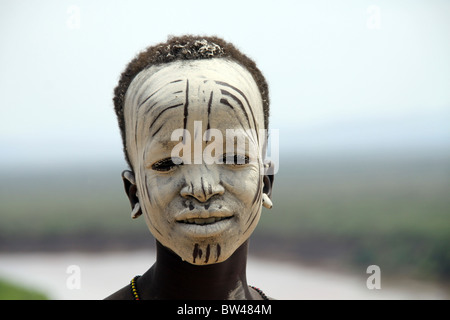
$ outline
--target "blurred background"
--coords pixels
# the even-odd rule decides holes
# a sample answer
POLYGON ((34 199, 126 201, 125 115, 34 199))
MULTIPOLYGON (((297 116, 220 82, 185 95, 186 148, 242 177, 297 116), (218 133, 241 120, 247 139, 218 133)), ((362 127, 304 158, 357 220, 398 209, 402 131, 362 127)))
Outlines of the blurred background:
POLYGON ((143 273, 154 261, 154 240, 142 220, 131 221, 128 201, 123 191, 120 173, 127 168, 112 103, 113 90, 124 67, 141 49, 167 39, 168 35, 194 34, 217 35, 231 42, 256 61, 269 83, 271 102, 271 129, 279 129, 279 170, 275 178, 272 211, 264 209, 260 223, 251 240, 248 277, 250 283, 264 289, 268 295, 281 299, 448 299, 450 295, 450 86, 450 2, 438 0, 271 1, 267 0, 214 2, 210 1, 59 1, 3 0, 0 5, 0 299, 101 299, 125 285, 136 274, 143 273), (381 271, 381 289, 368 289, 369 265, 378 265, 381 271))

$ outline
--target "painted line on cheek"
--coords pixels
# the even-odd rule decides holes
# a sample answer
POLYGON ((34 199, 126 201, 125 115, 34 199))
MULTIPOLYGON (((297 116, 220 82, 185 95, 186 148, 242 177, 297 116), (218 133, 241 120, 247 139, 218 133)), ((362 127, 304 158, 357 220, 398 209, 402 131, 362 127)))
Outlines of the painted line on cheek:
POLYGON ((148 188, 148 182, 147 175, 145 175, 144 178, 145 186, 147 194, 147 197, 150 205, 152 205, 151 199, 150 198, 150 194, 148 188))
MULTIPOLYGON (((255 195, 254 196, 253 200, 252 201, 252 207, 261 195, 261 174, 258 174, 258 188, 255 195)), ((260 165, 258 165, 258 172, 260 172, 260 165)))
MULTIPOLYGON (((248 224, 253 215, 258 210, 254 210, 250 216, 249 214, 249 217, 246 222, 246 224, 248 224)), ((259 197, 257 197, 257 201, 258 199, 259 201, 252 205, 252 207, 255 207, 256 204, 256 208, 258 208, 258 204, 260 200, 261 198, 261 192, 259 197)))
POLYGON ((253 215, 253 218, 246 230, 246 232, 251 225, 256 217, 256 213, 260 202, 262 197, 263 186, 262 184, 261 175, 258 175, 258 187, 255 195, 252 202, 252 207, 255 207, 256 210, 254 210, 245 223, 248 224, 253 215))
POLYGON ((256 218, 257 217, 258 207, 255 207, 250 216, 250 217, 254 217, 253 218, 250 222, 251 223, 248 223, 247 227, 244 232, 244 234, 247 232, 252 225, 256 218))
MULTIPOLYGON (((146 199, 147 197, 150 206, 152 205, 151 198, 148 188, 147 180, 147 176, 146 175, 144 179, 145 181, 145 188, 147 195, 146 199)), ((156 232, 160 235, 163 236, 161 232, 155 227, 155 225, 151 219, 147 212, 147 214, 148 220, 151 225, 156 232)))

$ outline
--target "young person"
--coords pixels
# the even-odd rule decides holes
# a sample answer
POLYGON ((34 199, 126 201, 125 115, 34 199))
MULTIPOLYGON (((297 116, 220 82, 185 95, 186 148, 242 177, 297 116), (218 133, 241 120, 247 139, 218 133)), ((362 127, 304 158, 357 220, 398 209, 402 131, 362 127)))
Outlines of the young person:
POLYGON ((130 168, 122 173, 126 193, 131 204, 133 219, 143 215, 150 230, 156 240, 157 257, 155 263, 141 276, 134 277, 129 284, 106 299, 267 299, 266 295, 260 290, 247 284, 246 269, 248 239, 258 223, 263 206, 271 209, 272 176, 265 158, 269 111, 268 85, 256 64, 232 45, 217 37, 186 36, 169 38, 167 42, 147 48, 128 64, 115 90, 114 105, 122 135, 125 157, 130 168))

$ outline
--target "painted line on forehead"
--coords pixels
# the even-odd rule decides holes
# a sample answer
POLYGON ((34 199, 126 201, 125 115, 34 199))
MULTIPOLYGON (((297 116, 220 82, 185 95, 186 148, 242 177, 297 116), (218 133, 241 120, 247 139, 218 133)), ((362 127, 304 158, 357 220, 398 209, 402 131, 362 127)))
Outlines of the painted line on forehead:
MULTIPOLYGON (((154 119, 150 125, 149 128, 151 130, 156 121, 157 121, 162 114, 168 110, 182 106, 183 106, 183 103, 179 103, 179 104, 174 105, 166 108, 161 111, 154 119)), ((160 130, 162 126, 157 130, 157 131, 153 133, 152 137, 154 137, 159 130, 160 130)))
MULTIPOLYGON (((152 93, 140 103, 137 109, 139 110, 142 105, 143 105, 156 94, 163 89, 169 85, 175 83, 183 81, 183 79, 179 79, 179 80, 172 81, 163 85, 162 86, 152 93)), ((154 104, 148 109, 150 109, 156 104, 154 104)), ((145 112, 147 113, 150 111, 148 110, 145 112)), ((178 93, 182 92, 181 90, 180 92, 176 92, 178 93)))
MULTIPOLYGON (((139 110, 141 107, 143 105, 157 93, 162 89, 166 86, 165 85, 161 87, 155 91, 149 96, 142 101, 139 105, 137 109, 139 110)), ((148 111, 147 109, 146 114, 148 111)), ((149 110, 151 108, 150 106, 149 110)))
MULTIPOLYGON (((188 111, 189 103, 189 81, 190 80, 186 79, 185 101, 184 108, 184 116, 183 129, 186 130, 187 124, 188 111)), ((183 141, 185 141, 185 137, 183 137, 183 141)))
POLYGON ((227 99, 223 98, 221 100, 220 98, 220 103, 221 103, 226 106, 230 107, 235 113, 236 115, 236 120, 237 118, 242 128, 244 128, 244 126, 241 121, 234 107, 229 103, 227 99))
POLYGON ((152 135, 152 137, 153 139, 155 135, 156 136, 157 133, 161 130, 164 125, 163 123, 152 135))
POLYGON ((234 86, 225 82, 221 81, 215 81, 216 84, 228 87, 234 90, 240 94, 246 101, 247 105, 251 106, 246 96, 241 90, 234 86))
POLYGON ((244 114, 248 124, 249 129, 250 128, 252 128, 252 127, 249 120, 248 113, 247 113, 243 104, 241 100, 237 97, 229 92, 225 90, 221 90, 221 94, 225 96, 229 97, 235 101, 240 107, 244 114))
MULTIPOLYGON (((232 89, 234 90, 242 96, 246 102, 250 110, 250 111, 254 125, 254 127, 257 131, 258 130, 254 113, 251 105, 247 97, 244 93, 244 92, 239 89, 236 87, 226 82, 220 81, 215 81, 216 84, 231 88, 232 89)), ((259 143, 259 136, 257 133, 258 145, 259 143)), ((248 117, 247 113, 246 116, 248 117)))
POLYGON ((208 103, 207 114, 208 119, 207 128, 207 134, 206 141, 209 141, 210 139, 210 131, 209 133, 210 127, 210 116, 212 103, 213 97, 213 91, 211 91, 210 96, 208 103))

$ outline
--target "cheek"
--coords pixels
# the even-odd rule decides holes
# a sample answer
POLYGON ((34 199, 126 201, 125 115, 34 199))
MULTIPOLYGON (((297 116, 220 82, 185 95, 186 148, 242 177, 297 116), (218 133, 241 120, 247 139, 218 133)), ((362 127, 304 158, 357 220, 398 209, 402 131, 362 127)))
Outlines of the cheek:
POLYGON ((230 170, 226 172, 222 173, 222 180, 226 186, 228 191, 234 195, 242 203, 243 207, 253 206, 258 195, 258 194, 262 192, 262 178, 259 173, 258 166, 250 167, 243 170, 230 170))
POLYGON ((183 184, 182 180, 172 176, 160 176, 150 173, 144 174, 143 183, 144 191, 143 195, 143 199, 139 199, 144 201, 148 207, 148 212, 152 214, 161 212, 168 208, 169 204, 179 195, 179 186, 183 184))

